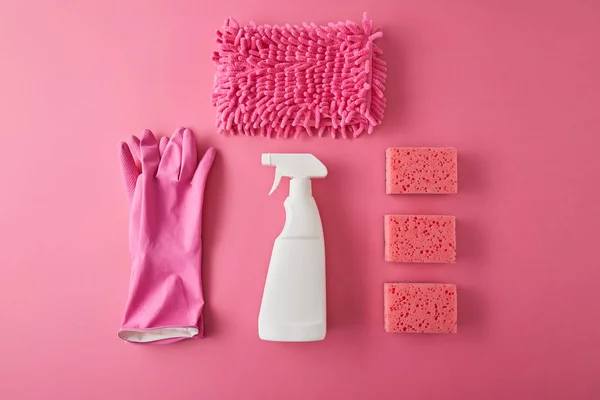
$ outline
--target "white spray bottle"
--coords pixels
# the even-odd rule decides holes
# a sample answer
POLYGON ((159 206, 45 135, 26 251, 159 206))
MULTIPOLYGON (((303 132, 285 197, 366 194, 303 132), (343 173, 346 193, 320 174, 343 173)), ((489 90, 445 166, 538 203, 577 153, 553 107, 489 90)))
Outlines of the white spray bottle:
POLYGON ((262 154, 262 165, 276 167, 274 184, 269 195, 276 189, 282 176, 290 177, 290 193, 284 203, 286 219, 282 232, 275 240, 264 290, 258 321, 259 337, 264 340, 288 342, 301 342, 323 340, 326 334, 326 282, 324 238, 320 216, 315 200, 312 195, 310 178, 324 178, 327 174, 327 168, 313 154, 262 154))

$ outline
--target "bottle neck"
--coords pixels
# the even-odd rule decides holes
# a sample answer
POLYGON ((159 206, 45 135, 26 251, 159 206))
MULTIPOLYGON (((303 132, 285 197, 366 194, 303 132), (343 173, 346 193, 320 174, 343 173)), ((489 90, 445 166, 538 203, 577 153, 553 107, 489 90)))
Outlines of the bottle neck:
POLYGON ((295 178, 290 180, 290 196, 312 196, 312 192, 311 181, 309 178, 295 178))

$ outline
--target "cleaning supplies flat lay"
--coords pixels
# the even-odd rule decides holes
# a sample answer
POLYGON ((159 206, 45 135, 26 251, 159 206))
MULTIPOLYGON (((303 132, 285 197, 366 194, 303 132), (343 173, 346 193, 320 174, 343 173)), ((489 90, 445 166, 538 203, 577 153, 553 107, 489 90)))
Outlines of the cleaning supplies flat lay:
POLYGON ((203 331, 202 313, 204 302, 201 280, 201 213, 206 180, 215 156, 215 150, 210 147, 199 162, 194 136, 189 129, 178 128, 169 140, 162 138, 160 146, 152 132, 146 130, 141 139, 134 138, 131 145, 121 144, 120 157, 125 184, 130 205, 130 224, 129 241, 132 264, 129 293, 119 336, 126 341, 142 343, 157 342, 172 342, 196 336, 202 337, 203 331), (141 171, 137 167, 132 153, 139 156, 141 171))
POLYGON ((290 192, 284 203, 286 218, 283 230, 274 243, 263 295, 258 321, 259 337, 264 340, 294 342, 323 340, 326 334, 326 302, 325 249, 323 231, 319 212, 311 188, 311 178, 323 178, 327 176, 327 169, 313 154, 262 154, 262 165, 275 167, 275 178, 271 193, 276 189, 282 176, 290 177, 290 192))
POLYGON ((387 148, 386 155, 386 194, 444 194, 457 193, 457 152, 455 148, 407 147, 387 148))
POLYGON ((457 295, 456 286, 451 284, 421 283, 384 283, 384 289, 385 331, 396 333, 457 333, 457 295))
POLYGON ((389 262, 420 263, 454 263, 456 259, 456 245, 455 216, 429 215, 385 215, 384 229, 385 255, 385 260, 389 262))
MULTIPOLYGON (((212 56, 216 66, 211 102, 216 108, 216 126, 220 134, 290 138, 302 135, 356 138, 365 132, 369 134, 382 122, 386 101, 384 94, 387 70, 380 48, 374 43, 383 35, 364 14, 362 25, 348 21, 319 26, 315 24, 292 25, 242 25, 230 18, 217 33, 218 51, 212 56)), ((163 137, 158 143, 152 132, 146 130, 141 139, 134 137, 129 145, 121 143, 120 157, 130 208, 130 250, 132 262, 129 295, 119 336, 126 341, 140 343, 170 343, 203 335, 203 292, 201 278, 201 217, 205 183, 216 153, 211 147, 199 161, 193 133, 182 126, 169 138, 163 137)), ((290 192, 284 203, 286 217, 284 227, 274 242, 258 317, 258 335, 263 341, 302 342, 324 340, 327 328, 325 243, 319 210, 312 194, 311 179, 327 177, 328 170, 313 154, 262 154, 262 165, 275 167, 275 179, 269 195, 275 191, 283 177, 290 177, 290 192)), ((391 333, 457 333, 457 288, 454 284, 394 282, 384 284, 384 330, 391 333)), ((454 263, 456 259, 456 219, 449 215, 388 215, 384 217, 384 256, 386 261, 402 263, 454 263)), ((457 150, 451 147, 391 147, 386 150, 386 194, 457 194, 457 150)))
POLYGON ((305 132, 310 136, 357 137, 364 132, 370 133, 382 122, 386 101, 384 94, 386 74, 386 64, 381 58, 382 51, 374 42, 383 35, 380 29, 373 29, 371 20, 365 14, 361 25, 350 21, 333 23, 323 26, 305 23, 301 26, 257 25, 253 23, 243 27, 233 19, 227 19, 221 30, 217 32, 218 51, 212 56, 217 68, 215 76, 212 102, 217 111, 216 125, 219 133, 251 135, 260 135, 270 137, 296 137, 305 132))

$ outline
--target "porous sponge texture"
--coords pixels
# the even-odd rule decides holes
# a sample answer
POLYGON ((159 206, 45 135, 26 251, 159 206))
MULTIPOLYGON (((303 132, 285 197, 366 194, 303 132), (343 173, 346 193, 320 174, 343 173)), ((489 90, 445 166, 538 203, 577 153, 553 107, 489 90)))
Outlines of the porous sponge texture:
POLYGON ((454 263, 456 259, 456 248, 455 217, 439 215, 385 215, 384 224, 385 260, 389 262, 420 263, 454 263))
POLYGON ((457 293, 456 286, 451 284, 425 283, 384 283, 384 325, 386 332, 397 333, 457 333, 457 293))
POLYGON ((457 152, 455 148, 447 147, 442 148, 420 147, 395 147, 386 149, 386 194, 446 194, 457 193, 457 152))

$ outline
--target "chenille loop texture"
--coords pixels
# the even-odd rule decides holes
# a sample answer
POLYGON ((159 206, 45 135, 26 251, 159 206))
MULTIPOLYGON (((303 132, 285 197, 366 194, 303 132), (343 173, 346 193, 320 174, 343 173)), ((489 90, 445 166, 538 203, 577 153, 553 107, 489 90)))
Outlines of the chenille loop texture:
POLYGON ((195 140, 191 131, 181 127, 170 138, 163 138, 159 143, 151 131, 146 130, 141 138, 133 137, 130 144, 122 143, 120 149, 120 158, 124 182, 130 207, 129 242, 132 264, 129 292, 119 336, 126 341, 141 343, 169 343, 193 337, 203 337, 203 313, 204 301, 201 278, 202 238, 201 232, 202 210, 205 185, 215 154, 214 148, 209 148, 200 160, 198 156, 195 140))
POLYGON ((351 21, 330 23, 326 26, 305 23, 301 26, 257 25, 253 23, 243 27, 234 19, 227 19, 217 34, 218 51, 212 56, 217 68, 215 75, 212 102, 217 111, 216 124, 219 133, 224 134, 275 137, 297 137, 305 132, 308 136, 357 137, 365 132, 372 133, 374 128, 382 122, 386 101, 384 94, 387 64, 381 59, 382 50, 374 42, 383 35, 379 28, 375 29, 365 13, 361 25, 351 21))

